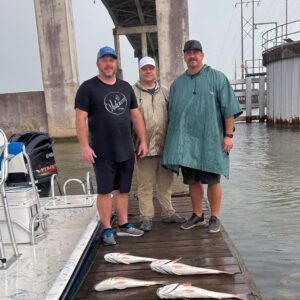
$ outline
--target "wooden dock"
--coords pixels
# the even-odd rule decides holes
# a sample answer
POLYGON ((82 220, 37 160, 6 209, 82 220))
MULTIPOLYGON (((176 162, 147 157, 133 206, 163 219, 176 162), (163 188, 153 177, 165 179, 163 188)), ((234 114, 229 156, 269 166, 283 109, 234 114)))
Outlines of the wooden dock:
MULTIPOLYGON (((158 299, 156 292, 158 286, 146 287, 103 292, 98 292, 94 291, 93 286, 100 281, 110 277, 119 276, 148 280, 163 280, 169 283, 180 283, 187 282, 199 287, 216 291, 234 294, 241 293, 247 293, 249 300, 261 298, 251 277, 238 253, 223 227, 221 232, 216 234, 208 234, 205 227, 201 226, 188 230, 181 230, 178 224, 165 224, 160 222, 160 208, 156 202, 156 216, 153 223, 153 230, 142 237, 135 238, 129 237, 117 237, 118 245, 109 247, 100 245, 98 251, 97 255, 86 277, 74 299, 116 299, 120 300, 127 299, 147 300, 154 299, 158 299), (171 259, 182 258, 181 262, 195 266, 209 268, 213 268, 227 271, 234 272, 234 275, 213 275, 179 276, 166 275, 154 272, 150 268, 148 263, 133 264, 129 265, 115 264, 110 264, 104 261, 103 255, 110 252, 128 252, 133 255, 151 257, 163 259, 171 259)), ((177 212, 184 216, 189 217, 191 213, 191 203, 190 198, 186 195, 178 195, 173 198, 173 204, 177 212)), ((129 210, 130 222, 138 224, 138 204, 136 200, 131 200, 129 210)), ((208 219, 208 208, 206 203, 204 210, 205 215, 208 219)))

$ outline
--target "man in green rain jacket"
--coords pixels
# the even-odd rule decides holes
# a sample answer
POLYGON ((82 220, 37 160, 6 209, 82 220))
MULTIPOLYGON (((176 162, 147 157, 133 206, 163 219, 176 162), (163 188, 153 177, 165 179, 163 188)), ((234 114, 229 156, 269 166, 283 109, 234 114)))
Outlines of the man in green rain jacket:
POLYGON ((189 229, 206 223, 202 210, 203 188, 202 184, 208 184, 207 194, 211 209, 211 216, 209 220, 208 232, 215 233, 220 231, 220 223, 219 218, 222 194, 220 180, 221 175, 229 178, 229 153, 233 146, 234 119, 242 113, 229 81, 224 74, 203 63, 204 54, 201 43, 195 39, 185 42, 184 49, 184 59, 187 65, 187 71, 177 78, 171 85, 169 99, 169 122, 162 163, 167 168, 177 173, 181 169, 184 183, 189 185, 189 189, 192 201, 193 213, 186 223, 181 226, 182 229, 189 229))

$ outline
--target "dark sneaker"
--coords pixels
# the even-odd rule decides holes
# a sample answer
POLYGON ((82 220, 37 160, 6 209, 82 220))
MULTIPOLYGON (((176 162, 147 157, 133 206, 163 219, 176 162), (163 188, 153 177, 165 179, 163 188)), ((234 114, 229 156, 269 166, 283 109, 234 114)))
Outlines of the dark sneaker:
POLYGON ((182 224, 180 228, 185 230, 193 228, 197 226, 205 225, 206 223, 205 219, 204 218, 204 213, 202 213, 201 217, 197 216, 194 212, 191 217, 183 224, 182 224))
POLYGON ((144 231, 140 230, 136 228, 135 228, 133 224, 128 223, 126 227, 119 227, 119 231, 116 232, 117 236, 127 236, 138 237, 144 235, 144 231))
POLYGON ((172 214, 172 215, 168 217, 164 217, 162 220, 163 223, 180 223, 178 224, 184 223, 186 222, 186 218, 182 217, 176 213, 172 214))
POLYGON ((143 220, 140 226, 140 229, 146 232, 147 232, 151 231, 152 227, 152 220, 144 219, 146 220, 143 220))
POLYGON ((112 229, 106 229, 108 230, 104 230, 102 237, 102 240, 104 244, 105 245, 109 246, 116 245, 116 243, 112 229))
POLYGON ((210 220, 209 218, 208 233, 216 233, 220 231, 220 228, 221 224, 219 219, 215 216, 211 216, 210 220))

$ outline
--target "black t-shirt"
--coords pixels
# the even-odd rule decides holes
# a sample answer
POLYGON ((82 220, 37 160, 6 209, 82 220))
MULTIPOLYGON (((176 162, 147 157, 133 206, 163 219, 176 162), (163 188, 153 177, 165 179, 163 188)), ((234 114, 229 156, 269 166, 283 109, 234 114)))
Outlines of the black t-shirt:
POLYGON ((115 84, 111 85, 105 84, 100 79, 96 76, 82 83, 77 92, 75 100, 75 108, 88 112, 88 118, 89 138, 90 144, 98 157, 108 158, 120 163, 133 157, 134 151, 131 133, 131 125, 130 110, 138 107, 135 94, 130 84, 125 81, 118 79, 115 84))

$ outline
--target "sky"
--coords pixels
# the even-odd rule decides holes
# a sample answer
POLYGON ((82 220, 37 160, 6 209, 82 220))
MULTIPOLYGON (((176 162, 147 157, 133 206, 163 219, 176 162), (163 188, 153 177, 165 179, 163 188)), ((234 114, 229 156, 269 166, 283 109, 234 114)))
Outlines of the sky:
MULTIPOLYGON (((0 0, 0 93, 18 92, 43 90, 37 34, 33 0, 0 0)), ((241 20, 239 0, 189 0, 189 18, 190 38, 200 40, 205 54, 205 62, 215 68, 225 73, 229 79, 240 78, 241 46, 241 20)), ((95 56, 100 47, 104 45, 113 46, 113 39, 112 30, 114 26, 108 13, 100 0, 72 0, 76 45, 80 83, 97 74, 97 69, 95 63, 95 56)), ((277 22, 277 25, 286 23, 286 1, 288 5, 288 21, 300 20, 300 0, 259 0, 255 0, 255 12, 254 19, 255 23, 277 22)), ((137 62, 132 49, 126 38, 121 36, 121 47, 122 63, 124 78, 132 84, 138 79, 137 62)), ((258 25, 255 31, 255 58, 261 58, 262 33, 273 28, 274 24, 258 25)), ((244 60, 252 59, 252 39, 247 36, 244 40, 244 60)), ((247 7, 244 3, 244 16, 247 21, 251 18, 252 10, 251 3, 247 7)), ((251 31, 251 27, 247 26, 245 31, 251 31)), ((300 30, 300 21, 297 28, 300 30)), ((250 0, 242 0, 246 2, 250 0)))

